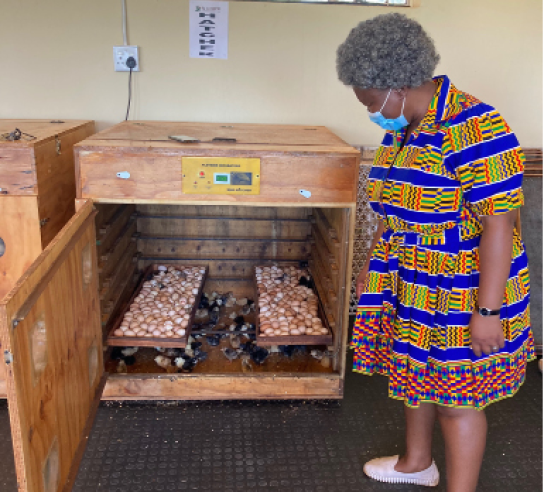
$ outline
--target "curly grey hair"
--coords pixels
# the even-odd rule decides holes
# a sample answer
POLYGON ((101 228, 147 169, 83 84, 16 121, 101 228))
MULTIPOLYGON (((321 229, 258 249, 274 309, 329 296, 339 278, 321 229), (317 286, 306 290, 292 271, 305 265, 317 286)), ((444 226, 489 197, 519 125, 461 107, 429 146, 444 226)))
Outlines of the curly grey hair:
POLYGON ((337 70, 339 79, 347 86, 354 86, 363 89, 398 89, 402 87, 416 87, 431 79, 440 57, 437 53, 433 42, 419 23, 402 14, 392 13, 378 16, 363 22, 353 28, 344 43, 340 45, 337 51, 337 70))

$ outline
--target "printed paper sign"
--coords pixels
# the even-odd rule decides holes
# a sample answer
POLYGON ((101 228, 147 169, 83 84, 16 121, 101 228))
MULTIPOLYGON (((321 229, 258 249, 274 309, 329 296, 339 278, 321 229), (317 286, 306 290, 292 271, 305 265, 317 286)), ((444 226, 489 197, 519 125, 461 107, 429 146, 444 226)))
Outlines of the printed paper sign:
POLYGON ((191 0, 189 5, 190 11, 189 15, 190 29, 190 58, 206 58, 227 59, 228 55, 228 2, 216 1, 211 1, 191 0))

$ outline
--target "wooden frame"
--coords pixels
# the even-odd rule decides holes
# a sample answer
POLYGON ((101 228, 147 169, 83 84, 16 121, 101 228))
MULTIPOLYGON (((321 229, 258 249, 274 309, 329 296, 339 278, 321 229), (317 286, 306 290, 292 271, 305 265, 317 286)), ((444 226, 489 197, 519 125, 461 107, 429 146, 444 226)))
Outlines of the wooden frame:
MULTIPOLYGON (((168 339, 151 337, 150 338, 128 337, 116 337, 113 333, 120 325, 124 318, 126 311, 125 309, 119 314, 110 331, 106 343, 110 346, 119 346, 124 347, 128 346, 139 347, 154 347, 159 346, 171 348, 181 347, 186 347, 188 339, 191 334, 191 330, 194 322, 194 318, 203 293, 203 289, 209 269, 205 266, 205 272, 197 295, 196 300, 191 312, 188 326, 184 337, 168 339)), ((148 275, 154 273, 158 272, 158 265, 154 264, 148 266, 144 272, 141 281, 131 297, 127 307, 130 305, 139 294, 148 275)), ((170 266, 168 263, 163 266, 170 266)))
POLYGON ((320 298, 320 294, 317 288, 318 306, 318 314, 323 324, 329 331, 330 335, 312 335, 268 336, 260 333, 259 320, 260 316, 259 303, 259 296, 256 285, 256 277, 255 280, 254 299, 256 315, 256 341, 257 345, 262 346, 287 345, 323 345, 328 346, 333 344, 333 334, 330 326, 320 298))

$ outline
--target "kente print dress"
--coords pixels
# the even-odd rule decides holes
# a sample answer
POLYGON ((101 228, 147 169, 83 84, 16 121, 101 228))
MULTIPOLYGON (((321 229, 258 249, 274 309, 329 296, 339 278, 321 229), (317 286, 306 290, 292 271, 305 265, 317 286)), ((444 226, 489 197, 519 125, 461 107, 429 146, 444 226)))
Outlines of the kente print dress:
POLYGON ((482 409, 491 403, 513 395, 524 381, 527 362, 535 357, 529 314, 529 280, 527 258, 522 242, 515 230, 510 271, 500 315, 506 346, 497 353, 476 357, 471 348, 469 321, 477 299, 479 279, 479 244, 482 231, 480 216, 502 214, 523 205, 522 182, 524 156, 514 135, 505 121, 494 108, 455 88, 446 76, 434 78, 437 90, 424 119, 403 148, 395 155, 406 132, 387 132, 375 158, 369 177, 368 192, 372 208, 379 213, 385 224, 385 230, 370 259, 369 270, 358 306, 352 341, 354 352, 354 371, 370 375, 376 372, 389 377, 389 397, 402 400, 410 407, 417 407, 423 401, 448 406, 482 409))

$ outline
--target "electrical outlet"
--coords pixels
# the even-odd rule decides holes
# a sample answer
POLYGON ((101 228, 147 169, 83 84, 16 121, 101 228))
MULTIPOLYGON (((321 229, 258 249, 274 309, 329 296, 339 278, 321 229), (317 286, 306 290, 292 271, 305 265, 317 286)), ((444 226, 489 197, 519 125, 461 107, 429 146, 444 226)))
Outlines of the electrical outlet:
POLYGON ((115 46, 113 48, 114 68, 116 72, 129 72, 130 68, 127 66, 126 62, 129 57, 133 57, 136 62, 135 68, 134 66, 133 71, 140 71, 140 68, 138 52, 138 46, 115 46))

